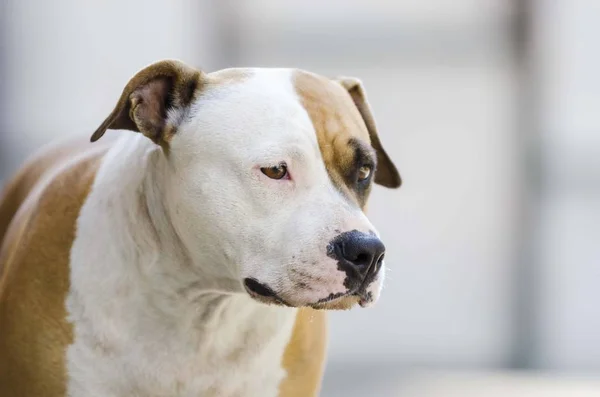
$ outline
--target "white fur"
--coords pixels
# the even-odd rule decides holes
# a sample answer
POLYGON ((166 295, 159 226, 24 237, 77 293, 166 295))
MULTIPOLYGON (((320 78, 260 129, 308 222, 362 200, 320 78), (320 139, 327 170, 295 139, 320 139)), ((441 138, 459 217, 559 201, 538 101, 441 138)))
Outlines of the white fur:
MULTIPOLYGON (((296 309, 257 304, 246 294, 241 281, 247 276, 262 281, 293 305, 308 305, 335 293, 345 292, 344 273, 337 269, 336 261, 327 257, 327 243, 339 233, 349 230, 375 231, 363 213, 339 193, 328 179, 311 121, 296 96, 289 70, 253 70, 249 80, 216 86, 203 93, 186 112, 167 154, 140 134, 125 133, 104 158, 90 194, 81 211, 71 255, 71 287, 67 304, 76 337, 68 351, 69 396, 146 396, 275 396, 284 373, 280 360, 291 335, 296 309), (289 181, 270 180, 258 168, 286 161, 293 179, 289 181), (310 282, 310 289, 296 287, 302 279, 310 282)), ((382 272, 369 290, 378 296, 383 276, 382 272)))

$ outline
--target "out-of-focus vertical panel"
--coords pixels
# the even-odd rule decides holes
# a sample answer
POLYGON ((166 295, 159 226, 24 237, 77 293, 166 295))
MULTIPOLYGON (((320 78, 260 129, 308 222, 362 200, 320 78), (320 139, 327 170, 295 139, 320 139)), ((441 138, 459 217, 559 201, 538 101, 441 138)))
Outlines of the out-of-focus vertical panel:
POLYGON ((541 89, 540 123, 543 139, 541 160, 545 172, 542 181, 537 246, 539 291, 537 299, 540 310, 537 316, 536 330, 538 336, 534 359, 535 366, 564 371, 600 372, 600 289, 597 284, 600 279, 600 111, 600 55, 598 44, 600 33, 600 3, 593 0, 563 0, 555 1, 537 0, 537 60, 541 89))
POLYGON ((8 100, 8 93, 7 88, 8 74, 6 68, 7 61, 6 56, 6 50, 8 43, 8 18, 9 2, 5 0, 0 1, 0 183, 2 183, 4 170, 10 168, 10 162, 8 158, 9 149, 4 144, 8 132, 4 121, 8 114, 7 104, 8 100))

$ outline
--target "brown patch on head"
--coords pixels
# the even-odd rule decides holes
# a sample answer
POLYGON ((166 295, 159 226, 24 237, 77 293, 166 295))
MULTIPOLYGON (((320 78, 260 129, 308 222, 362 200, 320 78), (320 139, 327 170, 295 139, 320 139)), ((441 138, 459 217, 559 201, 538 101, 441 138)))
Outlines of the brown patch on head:
POLYGON ((345 86, 335 81, 303 71, 297 71, 294 80, 296 90, 313 123, 325 166, 334 185, 344 194, 363 208, 371 188, 373 177, 362 182, 358 181, 358 174, 361 166, 370 166, 376 169, 378 160, 384 160, 375 174, 375 182, 390 187, 397 187, 399 183, 399 177, 395 180, 380 178, 379 174, 384 173, 397 176, 397 171, 383 150, 375 129, 368 126, 373 123, 370 113, 365 116, 345 86))

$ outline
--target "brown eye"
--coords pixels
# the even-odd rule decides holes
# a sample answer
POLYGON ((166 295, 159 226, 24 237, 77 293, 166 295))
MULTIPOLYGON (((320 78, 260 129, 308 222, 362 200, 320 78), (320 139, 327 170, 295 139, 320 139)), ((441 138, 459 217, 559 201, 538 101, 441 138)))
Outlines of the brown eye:
POLYGON ((361 182, 365 181, 366 180, 370 177, 372 171, 372 167, 367 165, 361 166, 358 172, 358 181, 361 182))
POLYGON ((261 172, 271 179, 274 179, 278 180, 283 178, 287 176, 287 168, 286 164, 282 163, 278 165, 270 167, 264 167, 260 168, 261 172))

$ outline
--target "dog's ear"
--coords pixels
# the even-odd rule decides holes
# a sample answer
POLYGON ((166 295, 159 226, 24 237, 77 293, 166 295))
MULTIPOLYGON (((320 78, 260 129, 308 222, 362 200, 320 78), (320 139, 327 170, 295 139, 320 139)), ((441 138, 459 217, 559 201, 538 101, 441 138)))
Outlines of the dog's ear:
POLYGON ((375 175, 375 183, 390 188, 398 188, 401 184, 401 178, 396 167, 387 154, 384 149, 379 138, 373 115, 362 84, 359 79, 352 77, 337 77, 336 81, 346 89, 355 104, 365 123, 370 137, 371 143, 377 154, 377 167, 375 175))
POLYGON ((202 83, 202 73, 179 61, 173 60, 164 60, 152 64, 139 71, 126 85, 114 109, 93 134, 91 138, 92 143, 101 138, 108 129, 118 130, 122 129, 140 132, 158 144, 163 144, 169 141, 176 129, 178 123, 182 118, 185 110, 193 99, 197 90, 202 83))

